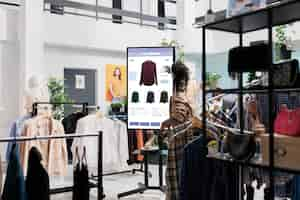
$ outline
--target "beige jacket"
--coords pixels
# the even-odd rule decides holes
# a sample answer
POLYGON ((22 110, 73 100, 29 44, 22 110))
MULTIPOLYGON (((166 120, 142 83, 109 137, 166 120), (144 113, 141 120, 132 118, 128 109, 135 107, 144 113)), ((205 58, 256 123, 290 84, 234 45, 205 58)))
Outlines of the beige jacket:
MULTIPOLYGON (((43 158, 42 162, 45 168, 48 172, 50 176, 62 176, 66 175, 67 169, 68 159, 67 155, 66 140, 64 139, 56 139, 54 140, 36 140, 28 141, 21 143, 20 148, 20 156, 21 164, 23 168, 25 175, 27 171, 28 161, 29 152, 32 147, 36 147, 41 153, 43 158)), ((22 136, 37 136, 60 135, 64 135, 64 130, 63 126, 60 122, 49 117, 43 116, 37 116, 37 117, 30 119, 26 121, 23 129, 22 136)))

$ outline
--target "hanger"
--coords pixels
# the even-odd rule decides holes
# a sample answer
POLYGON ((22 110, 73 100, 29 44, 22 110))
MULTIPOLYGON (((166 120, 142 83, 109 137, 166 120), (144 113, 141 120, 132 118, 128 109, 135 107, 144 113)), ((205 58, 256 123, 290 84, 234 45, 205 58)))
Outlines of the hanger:
MULTIPOLYGON (((236 134, 240 134, 241 130, 242 129, 232 128, 227 126, 221 125, 221 124, 210 121, 207 121, 207 123, 218 128, 220 128, 227 131, 232 132, 236 134)), ((244 130, 244 132, 243 130, 244 134, 254 134, 254 132, 252 131, 244 130)))

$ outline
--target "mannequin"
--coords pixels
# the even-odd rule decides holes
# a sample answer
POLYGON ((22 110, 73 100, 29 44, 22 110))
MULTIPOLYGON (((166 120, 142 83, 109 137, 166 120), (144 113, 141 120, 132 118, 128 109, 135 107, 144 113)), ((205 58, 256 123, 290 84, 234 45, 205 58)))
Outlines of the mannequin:
POLYGON ((30 77, 28 81, 28 87, 26 91, 25 92, 25 111, 27 114, 31 112, 32 112, 32 104, 36 102, 49 102, 50 100, 50 94, 48 88, 47 83, 41 75, 34 75, 30 77))

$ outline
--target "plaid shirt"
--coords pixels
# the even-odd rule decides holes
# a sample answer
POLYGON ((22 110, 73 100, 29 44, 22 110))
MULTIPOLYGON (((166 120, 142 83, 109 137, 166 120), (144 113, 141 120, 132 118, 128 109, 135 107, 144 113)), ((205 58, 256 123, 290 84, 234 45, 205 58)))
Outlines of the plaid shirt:
MULTIPOLYGON (((168 142, 168 159, 167 164, 166 183, 167 185, 166 200, 179 200, 180 182, 180 175, 183 157, 184 146, 190 142, 193 138, 193 132, 191 128, 186 131, 180 134, 176 135, 176 131, 169 132, 171 131, 162 132, 161 135, 163 138, 167 138, 168 142)), ((172 100, 171 113, 171 118, 162 124, 162 128, 169 127, 174 127, 184 123, 188 121, 192 120, 192 110, 188 103, 182 98, 178 97, 174 97, 172 100)))

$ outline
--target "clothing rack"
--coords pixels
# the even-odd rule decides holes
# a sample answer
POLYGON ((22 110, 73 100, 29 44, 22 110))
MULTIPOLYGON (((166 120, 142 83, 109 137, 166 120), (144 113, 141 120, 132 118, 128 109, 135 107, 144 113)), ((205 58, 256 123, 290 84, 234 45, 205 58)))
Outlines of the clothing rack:
MULTIPOLYGON (((75 134, 63 135, 55 136, 57 135, 42 136, 38 136, 30 137, 26 136, 12 137, 8 137, 0 138, 0 143, 11 142, 23 142, 37 140, 48 140, 63 139, 72 138, 93 137, 98 137, 98 176, 101 178, 98 178, 98 183, 96 184, 90 183, 90 188, 97 188, 98 190, 97 200, 100 200, 104 198, 103 189, 103 180, 102 175, 103 171, 102 166, 103 154, 102 156, 103 148, 103 135, 102 131, 99 131, 98 134, 75 134)), ((51 195, 56 194, 70 192, 74 191, 73 190, 73 186, 69 187, 66 187, 51 189, 50 192, 51 195)))
POLYGON ((88 103, 86 102, 36 102, 32 104, 32 115, 35 116, 37 115, 38 111, 38 105, 73 105, 73 106, 75 105, 82 106, 82 112, 86 114, 88 114, 88 103))
MULTIPOLYGON (((224 130, 226 130, 234 133, 237 134, 241 133, 241 129, 228 127, 229 126, 220 125, 222 124, 216 123, 208 120, 205 122, 208 122, 206 123, 215 127, 220 128, 224 130)), ((253 133, 255 132, 251 131, 244 130, 243 133, 246 134, 255 134, 253 133)))
MULTIPOLYGON (((87 105, 86 108, 91 109, 93 109, 100 110, 100 106, 96 105, 87 105)), ((71 106, 74 108, 81 108, 81 105, 75 104, 71 106)))
MULTIPOLYGON (((142 173, 144 172, 142 163, 141 166, 141 167, 137 169, 136 168, 132 169, 125 170, 102 174, 103 178, 105 176, 112 176, 116 175, 125 174, 129 173, 136 174, 136 172, 142 172, 142 173)), ((112 120, 121 120, 122 122, 122 118, 124 120, 127 120, 127 115, 110 115, 106 116, 106 117, 112 120)), ((94 108, 98 109, 101 107, 97 106, 88 106, 88 108, 94 108)), ((97 180, 98 178, 98 176, 93 175, 92 178, 93 180, 97 180)))

